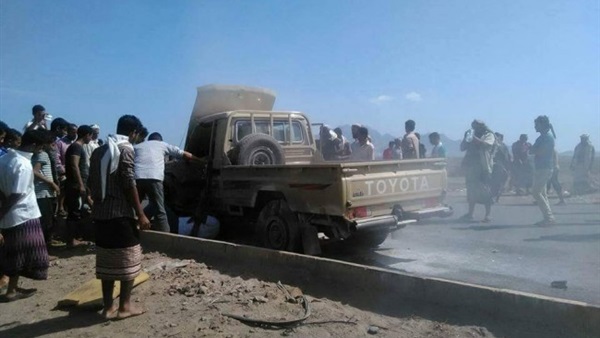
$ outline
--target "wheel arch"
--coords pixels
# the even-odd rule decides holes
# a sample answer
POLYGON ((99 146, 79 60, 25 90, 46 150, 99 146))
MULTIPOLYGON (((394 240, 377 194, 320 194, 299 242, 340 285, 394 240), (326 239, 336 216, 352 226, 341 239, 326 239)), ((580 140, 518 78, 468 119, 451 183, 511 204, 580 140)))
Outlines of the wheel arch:
POLYGON ((258 192, 254 200, 254 210, 259 213, 265 205, 271 201, 276 200, 282 200, 287 202, 285 196, 282 192, 278 191, 263 191, 258 192))

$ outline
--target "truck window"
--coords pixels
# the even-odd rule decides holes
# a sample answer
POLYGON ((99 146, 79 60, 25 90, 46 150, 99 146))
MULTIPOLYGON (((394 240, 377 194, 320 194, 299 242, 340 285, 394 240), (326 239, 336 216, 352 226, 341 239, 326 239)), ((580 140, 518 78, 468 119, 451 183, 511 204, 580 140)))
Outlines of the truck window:
POLYGON ((194 130, 190 139, 190 144, 189 151, 193 154, 198 157, 204 157, 210 155, 210 146, 213 127, 213 121, 208 123, 202 123, 197 126, 194 130))
MULTIPOLYGON (((236 130, 236 140, 240 140, 244 137, 252 133, 252 129, 251 122, 246 120, 240 120, 242 121, 237 121, 235 126, 236 130)), ((257 133, 269 134, 269 126, 268 122, 264 121, 255 121, 256 129, 257 133)))
MULTIPOLYGON (((274 122, 274 133, 273 137, 278 141, 283 142, 287 140, 290 132, 289 123, 288 121, 284 121, 280 122, 274 122)), ((292 143, 303 143, 304 137, 303 129, 299 121, 292 121, 292 127, 294 132, 293 135, 292 143)))
MULTIPOLYGON (((282 144, 287 141, 290 130, 288 121, 274 121, 273 126, 273 133, 270 132, 270 121, 260 120, 262 121, 255 121, 256 128, 256 132, 270 135, 282 144)), ((235 124, 236 141, 240 140, 244 137, 252 133, 251 120, 238 120, 235 124)), ((292 143, 304 143, 304 132, 301 123, 298 121, 292 121, 292 126, 294 133, 292 143)))

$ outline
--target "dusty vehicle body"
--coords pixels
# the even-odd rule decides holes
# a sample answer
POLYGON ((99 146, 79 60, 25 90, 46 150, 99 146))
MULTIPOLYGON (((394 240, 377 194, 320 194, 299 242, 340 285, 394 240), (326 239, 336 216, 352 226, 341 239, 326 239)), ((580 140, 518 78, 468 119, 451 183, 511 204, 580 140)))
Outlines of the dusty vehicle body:
MULTIPOLYGON (((323 161, 315 144, 308 118, 303 113, 262 110, 239 110, 192 114, 185 149, 204 160, 201 164, 174 162, 167 166, 165 182, 170 207, 181 215, 197 216, 211 214, 220 219, 242 218, 244 222, 254 225, 257 236, 262 245, 275 249, 319 253, 318 232, 333 240, 344 240, 375 247, 385 240, 388 234, 422 217, 451 215, 451 209, 443 204, 446 185, 445 162, 438 159, 345 163, 323 161)), ((210 90, 243 92, 246 99, 253 88, 225 86, 200 87, 195 109, 202 105, 201 100, 210 90)))

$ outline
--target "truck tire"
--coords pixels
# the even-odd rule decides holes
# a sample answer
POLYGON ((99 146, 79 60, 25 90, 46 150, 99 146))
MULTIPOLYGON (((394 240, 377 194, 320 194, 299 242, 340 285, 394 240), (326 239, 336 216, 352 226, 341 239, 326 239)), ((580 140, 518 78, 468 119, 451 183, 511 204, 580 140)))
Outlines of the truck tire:
POLYGON ((363 247, 372 248, 376 248, 384 242, 387 238, 390 232, 386 230, 384 231, 369 231, 355 234, 352 238, 352 242, 359 246, 363 247))
POLYGON ((284 151, 280 144, 272 137, 269 135, 258 133, 248 135, 241 139, 238 146, 239 148, 237 160, 237 165, 279 165, 284 164, 284 151))
POLYGON ((274 200, 269 202, 262 208, 257 221, 257 233, 259 242, 265 247, 270 249, 295 252, 300 252, 301 246, 301 239, 299 226, 299 222, 296 215, 290 210, 287 204, 284 200, 274 200))

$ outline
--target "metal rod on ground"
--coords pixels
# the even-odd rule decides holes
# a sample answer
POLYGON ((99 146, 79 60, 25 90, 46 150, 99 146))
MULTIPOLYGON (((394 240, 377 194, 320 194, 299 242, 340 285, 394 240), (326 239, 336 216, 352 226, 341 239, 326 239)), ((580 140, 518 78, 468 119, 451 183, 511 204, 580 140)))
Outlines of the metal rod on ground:
POLYGON ((259 326, 276 327, 283 328, 291 326, 296 325, 306 320, 311 315, 311 311, 310 304, 304 295, 302 296, 303 306, 305 310, 303 317, 296 319, 280 321, 272 321, 259 319, 247 318, 239 315, 224 313, 221 315, 228 317, 238 320, 251 325, 259 326))

